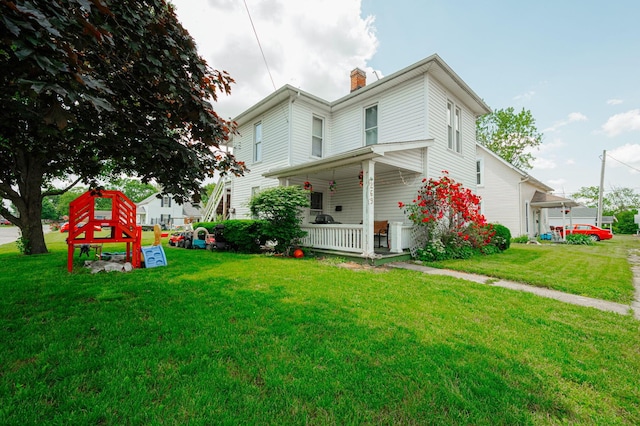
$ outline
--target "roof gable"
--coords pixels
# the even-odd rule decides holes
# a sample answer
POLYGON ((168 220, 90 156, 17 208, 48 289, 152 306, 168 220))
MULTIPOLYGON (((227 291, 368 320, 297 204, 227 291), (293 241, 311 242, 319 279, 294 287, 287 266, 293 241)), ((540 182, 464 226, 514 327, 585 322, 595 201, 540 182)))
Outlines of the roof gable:
POLYGON ((491 150, 484 146, 476 142, 476 151, 480 150, 490 156, 505 167, 510 169, 517 173, 524 179, 531 184, 539 189, 544 192, 552 192, 554 189, 545 184, 512 164, 508 162, 491 150))
POLYGON ((438 55, 434 54, 401 70, 358 89, 335 101, 329 102, 302 90, 286 85, 275 91, 234 118, 236 122, 243 123, 251 120, 283 102, 296 97, 303 97, 309 102, 323 109, 334 111, 392 89, 396 86, 408 80, 427 73, 432 75, 454 94, 465 103, 477 117, 491 112, 491 108, 441 59, 438 55))

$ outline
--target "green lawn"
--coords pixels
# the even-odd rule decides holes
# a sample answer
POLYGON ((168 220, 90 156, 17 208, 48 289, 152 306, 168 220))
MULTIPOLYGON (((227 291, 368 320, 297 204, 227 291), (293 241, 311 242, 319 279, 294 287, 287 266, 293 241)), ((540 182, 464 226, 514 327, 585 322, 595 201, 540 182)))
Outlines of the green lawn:
POLYGON ((629 249, 640 249, 640 238, 629 235, 616 235, 613 240, 601 241, 591 246, 572 245, 547 243, 540 245, 511 244, 511 248, 498 255, 479 257, 469 259, 427 263, 431 266, 481 274, 521 282, 574 294, 628 304, 634 299, 633 277, 628 260, 629 249))
POLYGON ((66 271, 66 253, 61 234, 49 235, 51 254, 27 257, 17 255, 15 244, 0 246, 0 424, 394 424, 640 424, 640 323, 633 318, 565 304, 528 294, 404 270, 347 270, 326 261, 191 251, 166 247, 168 266, 130 272, 92 275, 81 269, 70 275, 66 271))

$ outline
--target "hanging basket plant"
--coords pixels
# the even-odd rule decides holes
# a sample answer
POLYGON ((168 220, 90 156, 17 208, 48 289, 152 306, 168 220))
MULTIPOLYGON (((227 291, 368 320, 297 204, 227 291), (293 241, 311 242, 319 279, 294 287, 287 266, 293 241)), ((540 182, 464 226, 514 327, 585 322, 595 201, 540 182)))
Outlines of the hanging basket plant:
POLYGON ((337 182, 335 180, 331 180, 329 183, 329 189, 331 193, 335 193, 337 190, 337 182))
POLYGON ((308 191, 312 191, 312 185, 309 181, 305 181, 303 185, 303 189, 308 191))

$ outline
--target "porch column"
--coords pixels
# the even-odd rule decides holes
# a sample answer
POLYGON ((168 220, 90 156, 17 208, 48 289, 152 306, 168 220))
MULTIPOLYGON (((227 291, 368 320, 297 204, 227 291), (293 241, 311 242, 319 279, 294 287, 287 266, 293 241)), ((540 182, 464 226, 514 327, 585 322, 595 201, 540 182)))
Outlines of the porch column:
POLYGON ((362 199, 363 203, 362 208, 363 215, 362 254, 363 257, 368 258, 373 257, 375 253, 374 248, 374 212, 375 190, 374 179, 375 163, 370 160, 362 161, 363 180, 362 178, 363 183, 362 187, 363 195, 362 199))
POLYGON ((402 240, 402 234, 403 222, 391 222, 389 228, 390 248, 390 253, 403 253, 402 240))

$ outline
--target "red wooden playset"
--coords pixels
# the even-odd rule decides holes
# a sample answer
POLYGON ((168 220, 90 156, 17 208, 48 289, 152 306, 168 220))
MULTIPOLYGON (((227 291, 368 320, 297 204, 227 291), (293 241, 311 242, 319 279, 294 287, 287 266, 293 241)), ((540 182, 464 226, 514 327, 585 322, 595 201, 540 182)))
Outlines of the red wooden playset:
POLYGON ((95 189, 87 192, 77 198, 70 203, 68 246, 68 271, 72 273, 73 265, 73 256, 75 248, 84 245, 93 245, 107 243, 126 243, 126 260, 130 262, 134 268, 139 268, 141 264, 141 237, 142 231, 141 227, 136 225, 136 205, 121 192, 113 190, 101 190, 95 189), (95 217, 95 201, 99 198, 111 199, 111 217, 104 219, 95 217), (108 226, 111 234, 96 236, 95 233, 103 233, 97 230, 108 226))

